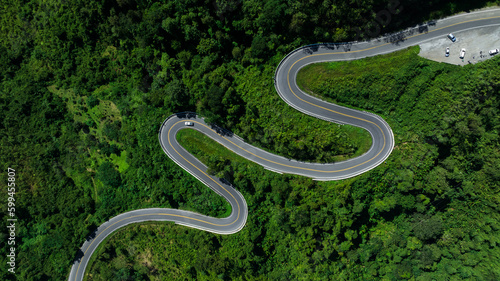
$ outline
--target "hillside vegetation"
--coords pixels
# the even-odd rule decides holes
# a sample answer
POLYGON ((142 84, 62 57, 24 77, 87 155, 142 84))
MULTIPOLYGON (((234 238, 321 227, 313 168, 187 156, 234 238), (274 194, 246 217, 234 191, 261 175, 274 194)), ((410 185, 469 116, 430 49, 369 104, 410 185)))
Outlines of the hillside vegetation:
POLYGON ((111 240, 90 272, 98 273, 94 280, 106 280, 107 274, 135 266, 149 278, 168 279, 178 278, 197 279, 249 279, 368 280, 372 279, 395 280, 443 280, 458 279, 496 280, 500 275, 499 237, 495 234, 500 228, 500 211, 499 178, 500 173, 498 95, 500 84, 500 59, 496 58, 477 65, 462 67, 428 61, 418 56, 418 46, 391 54, 350 62, 316 64, 302 70, 299 77, 310 92, 328 100, 362 107, 374 100, 372 110, 385 115, 396 136, 396 147, 386 163, 366 174, 344 181, 317 183, 301 177, 274 174, 231 153, 221 146, 197 132, 184 130, 179 139, 183 145, 222 177, 230 175, 237 189, 242 191, 249 205, 249 222, 241 232, 230 236, 215 236, 188 229, 180 234, 170 226, 152 225, 127 229, 111 240), (141 257, 122 252, 132 244, 137 252, 149 255, 151 267, 139 266, 141 257), (152 249, 147 235, 156 235, 162 242, 159 249, 152 249), (104 265, 116 260, 126 260, 123 265, 110 270, 104 265), (184 137, 198 135, 205 145, 191 145, 194 140, 184 137), (209 256, 190 257, 192 252, 210 252, 209 256), (401 74, 406 76, 405 85, 399 84, 401 74), (244 251, 235 254, 234 248, 244 251), (183 263, 184 258, 193 262, 183 263))
MULTIPOLYGON (((275 92, 272 78, 276 66, 287 52, 307 43, 359 40, 357 29, 371 26, 378 11, 390 8, 392 1, 168 1, 105 0, 101 1, 4 1, 0 15, 0 112, 1 179, 7 180, 7 167, 16 169, 16 275, 9 274, 6 268, 7 247, 0 247, 0 280, 65 280, 78 250, 89 233, 106 220, 124 211, 149 207, 179 208, 219 217, 228 213, 227 203, 167 158, 158 143, 157 134, 162 121, 173 112, 193 110, 266 150, 304 161, 328 162, 357 155, 366 149, 367 132, 320 121, 289 108, 275 92)), ((302 177, 276 174, 231 155, 209 142, 197 151, 217 175, 229 175, 249 204, 248 226, 235 235, 221 236, 169 224, 131 226, 104 245, 91 270, 93 280, 231 279, 397 279, 442 280, 446 278, 492 280, 498 279, 498 188, 499 178, 498 107, 499 58, 462 68, 429 62, 416 56, 416 48, 395 54, 351 63, 319 65, 305 69, 303 86, 314 94, 342 104, 378 113, 388 121, 396 135, 396 148, 386 164, 355 178, 337 182, 316 182, 302 177), (388 65, 386 69, 374 67, 379 59, 388 65), (318 70, 325 74, 319 80, 313 76, 318 70)), ((380 32, 397 31, 422 21, 491 4, 485 1, 409 1, 399 3, 400 10, 380 32)), ((7 221, 6 208, 1 208, 1 217, 7 221)), ((7 241, 7 232, 0 233, 2 241, 7 241)), ((2 189, 2 198, 7 198, 7 189, 2 189)))

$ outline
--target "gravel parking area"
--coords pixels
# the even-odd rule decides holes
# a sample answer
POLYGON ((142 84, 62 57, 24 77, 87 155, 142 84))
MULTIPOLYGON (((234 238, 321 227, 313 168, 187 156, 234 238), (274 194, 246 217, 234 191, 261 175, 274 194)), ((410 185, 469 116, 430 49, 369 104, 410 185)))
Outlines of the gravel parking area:
POLYGON ((420 44, 421 50, 419 55, 425 58, 436 61, 459 65, 464 65, 469 63, 476 63, 491 58, 488 52, 493 49, 500 49, 500 27, 496 26, 491 27, 484 27, 465 31, 453 32, 453 35, 457 38, 456 42, 453 42, 445 36, 422 44, 420 44), (463 60, 459 58, 459 53, 462 48, 467 49, 463 60), (450 57, 445 57, 446 46, 450 48, 450 57))

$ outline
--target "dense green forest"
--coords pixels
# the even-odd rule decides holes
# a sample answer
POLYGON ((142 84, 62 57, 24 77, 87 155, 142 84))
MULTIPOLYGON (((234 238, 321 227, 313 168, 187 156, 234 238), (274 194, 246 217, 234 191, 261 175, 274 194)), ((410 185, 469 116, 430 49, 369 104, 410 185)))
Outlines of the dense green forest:
MULTIPOLYGON (((124 211, 148 207, 184 208, 212 216, 224 216, 229 208, 224 201, 167 158, 158 143, 157 133, 162 121, 173 112, 194 110, 256 145, 296 159, 325 162, 336 160, 336 155, 353 156, 366 146, 366 132, 319 121, 289 108, 274 91, 272 78, 276 65, 287 52, 307 43, 359 40, 359 30, 371 26, 378 11, 398 6, 398 12, 381 32, 391 32, 430 19, 489 5, 495 1, 364 1, 161 1, 3 1, 0 16, 0 115, 1 177, 6 183, 8 166, 16 170, 17 265, 15 275, 7 273, 7 247, 0 247, 0 280, 65 280, 77 251, 88 234, 105 220, 124 211)), ((211 145, 194 152, 205 158, 214 173, 231 174, 234 185, 243 193, 249 205, 248 225, 236 235, 221 236, 170 224, 131 226, 103 245, 92 270, 93 280, 238 279, 368 279, 372 278, 430 280, 463 279, 500 280, 498 244, 499 216, 499 58, 461 68, 422 60, 412 49, 378 59, 389 61, 390 67, 379 69, 373 61, 312 66, 303 72, 303 86, 315 94, 343 104, 372 111, 386 118, 396 134, 396 148, 387 163, 364 175, 338 182, 316 182, 303 177, 275 174, 222 151, 211 157, 203 154, 221 149, 211 145), (313 71, 336 74, 327 80, 315 81, 313 71)), ((7 208, 1 207, 2 219, 7 220, 7 208)), ((7 199, 7 188, 2 188, 2 203, 7 199)), ((7 232, 0 232, 1 240, 7 241, 7 232)))
POLYGON ((108 280, 117 276, 140 276, 146 280, 195 279, 249 279, 368 280, 373 279, 396 280, 497 280, 500 276, 499 230, 500 208, 499 180, 500 170, 499 135, 500 123, 498 93, 500 85, 500 59, 496 58, 479 64, 463 67, 428 61, 418 56, 418 46, 392 54, 350 62, 318 64, 303 68, 298 80, 312 93, 334 102, 369 108, 387 118, 397 138, 395 150, 385 164, 371 172, 352 179, 336 182, 316 182, 300 177, 274 174, 232 153, 198 132, 190 130, 180 131, 178 139, 186 148, 209 166, 218 176, 227 177, 229 171, 235 186, 243 192, 249 207, 249 223, 241 232, 230 236, 216 236, 164 225, 134 226, 117 234, 101 249, 91 270, 93 277, 87 280, 108 280), (402 75, 406 76, 404 85, 399 83, 402 75), (192 144, 198 138, 204 145, 192 144), (235 247, 245 252, 235 254, 235 247), (365 83, 368 76, 374 83, 365 83), (363 70, 370 69, 369 76, 363 70))

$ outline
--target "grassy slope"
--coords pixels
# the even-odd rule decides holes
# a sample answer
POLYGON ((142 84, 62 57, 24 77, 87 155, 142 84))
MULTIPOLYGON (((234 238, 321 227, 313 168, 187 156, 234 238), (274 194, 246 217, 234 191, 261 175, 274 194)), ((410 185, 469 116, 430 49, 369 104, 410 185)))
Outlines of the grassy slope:
MULTIPOLYGON (((207 164, 209 156, 214 154, 223 156, 231 161, 235 161, 241 163, 250 163, 250 162, 237 155, 203 134, 194 130, 183 130, 178 133, 177 138, 180 144, 199 159, 202 163, 207 164)), ((354 140, 353 142, 359 145, 355 153, 351 155, 339 155, 334 157, 334 161, 340 161, 361 155, 361 154, 369 149, 371 145, 371 138, 363 138, 360 140, 354 140)), ((344 126, 343 133, 348 135, 348 137, 353 138, 360 135, 365 137, 365 130, 352 126, 344 126)))
POLYGON ((208 163, 208 157, 212 155, 219 155, 223 156, 231 161, 248 164, 251 162, 231 152, 226 148, 210 138, 199 132, 195 130, 186 129, 178 132, 176 137, 179 142, 185 149, 191 153, 203 163, 206 164, 208 163))
MULTIPOLYGON (((332 62, 312 64, 301 69, 297 76, 297 84, 308 93, 314 96, 352 108, 364 110, 366 109, 355 105, 343 102, 343 99, 337 99, 330 95, 326 95, 315 92, 319 87, 326 87, 326 83, 331 84, 339 84, 344 89, 356 86, 356 80, 364 79, 368 87, 372 88, 373 92, 379 89, 380 95, 392 89, 396 81, 389 79, 382 83, 378 83, 377 79, 371 78, 377 76, 383 76, 387 78, 395 78, 395 76, 404 66, 408 66, 415 58, 419 51, 419 47, 415 46, 408 49, 398 51, 381 56, 370 57, 359 60, 340 62, 332 62)), ((345 95, 344 98, 348 98, 350 93, 344 90, 339 96, 345 95)), ((372 108, 371 104, 366 104, 368 108, 372 108)), ((370 102, 375 102, 375 100, 367 100, 370 102)))

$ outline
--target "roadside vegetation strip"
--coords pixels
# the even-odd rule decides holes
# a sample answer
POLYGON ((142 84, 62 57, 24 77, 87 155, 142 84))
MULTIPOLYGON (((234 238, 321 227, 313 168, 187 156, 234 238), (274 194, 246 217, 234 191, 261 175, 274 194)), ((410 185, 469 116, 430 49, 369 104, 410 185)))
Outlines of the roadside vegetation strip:
MULTIPOLYGON (((317 98, 326 99, 329 97, 315 94, 310 87, 313 85, 320 85, 328 83, 327 79, 335 77, 336 81, 340 81, 344 82, 348 85, 353 84, 352 80, 364 77, 368 79, 372 72, 378 73, 402 67, 411 62, 412 54, 418 54, 420 48, 416 45, 407 49, 396 51, 382 56, 368 57, 360 60, 340 61, 325 62, 310 64, 302 68, 299 72, 296 80, 298 86, 309 94, 314 94, 317 98)), ((359 110, 363 110, 347 104, 342 106, 344 106, 359 110)))
POLYGON ((210 156, 218 156, 223 158, 223 160, 228 160, 240 163, 251 164, 252 162, 232 152, 215 141, 208 137, 204 134, 200 132, 195 130, 186 129, 178 131, 176 138, 181 146, 182 146, 189 152, 194 156, 199 159, 206 165, 210 168, 211 161, 220 159, 210 159, 210 156))
MULTIPOLYGON (((220 172, 223 170, 220 162, 226 160, 242 164, 253 165, 260 166, 238 155, 202 133, 195 130, 186 129, 178 132, 177 137, 179 144, 210 168, 219 168, 212 170, 216 173, 220 172), (218 163, 220 167, 216 167, 218 163)), ((372 140, 369 134, 366 130, 353 126, 345 125, 347 126, 343 126, 344 131, 338 133, 342 138, 349 139, 353 139, 353 143, 355 148, 354 152, 350 154, 338 155, 334 157, 334 162, 343 161, 360 155, 369 150, 372 144, 372 140)), ((285 157, 285 155, 280 155, 285 157)))
MULTIPOLYGON (((419 46, 413 46, 408 48, 380 56, 370 57, 359 60, 324 62, 308 65, 299 70, 297 77, 297 85, 308 94, 314 97, 349 108, 357 110, 375 110, 381 118, 386 119, 387 112, 380 112, 376 105, 387 98, 386 93, 397 87, 404 86, 395 84, 390 81, 374 84, 381 74, 385 78, 400 79, 405 78, 406 74, 400 74, 401 70, 409 67, 419 67, 419 65, 415 65, 417 61, 426 61, 422 58, 417 58, 420 49, 419 46), (371 103, 359 103, 360 99, 355 96, 371 97, 371 103), (352 92, 358 85, 363 83, 367 86, 358 93, 352 92), (316 73, 321 73, 317 77, 316 73), (374 92, 379 93, 374 96, 374 92), (373 87, 377 87, 375 91, 373 87)), ((368 115, 374 113, 365 111, 368 115)))

